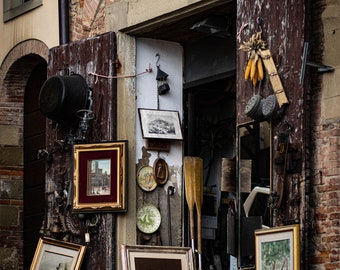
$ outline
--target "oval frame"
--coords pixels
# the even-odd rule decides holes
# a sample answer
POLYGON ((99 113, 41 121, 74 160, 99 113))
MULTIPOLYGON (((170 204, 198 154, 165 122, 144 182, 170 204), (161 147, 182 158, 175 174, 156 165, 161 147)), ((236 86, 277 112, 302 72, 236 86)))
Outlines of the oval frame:
POLYGON ((168 166, 165 160, 161 158, 157 158, 154 162, 153 167, 153 176, 155 180, 158 185, 164 185, 168 180, 169 173, 168 166))

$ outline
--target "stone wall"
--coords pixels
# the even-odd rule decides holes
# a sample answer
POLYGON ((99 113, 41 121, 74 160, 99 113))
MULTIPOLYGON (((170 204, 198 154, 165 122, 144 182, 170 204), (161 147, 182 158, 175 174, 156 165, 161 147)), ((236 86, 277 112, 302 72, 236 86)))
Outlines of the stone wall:
POLYGON ((23 194, 22 185, 23 187, 23 171, 19 168, 10 168, 4 169, 0 164, 0 237, 1 241, 0 252, 0 269, 12 270, 19 269, 19 265, 22 260, 22 232, 23 194))

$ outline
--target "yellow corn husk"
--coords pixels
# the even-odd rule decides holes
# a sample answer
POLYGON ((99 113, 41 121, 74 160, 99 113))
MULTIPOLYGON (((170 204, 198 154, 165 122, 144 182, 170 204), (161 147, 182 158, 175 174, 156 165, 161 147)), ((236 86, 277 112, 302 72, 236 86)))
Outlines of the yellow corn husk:
POLYGON ((263 80, 264 76, 263 67, 263 65, 261 57, 259 57, 257 63, 257 72, 258 76, 257 76, 259 81, 263 80))
POLYGON ((245 80, 248 80, 250 75, 251 68, 253 60, 250 58, 248 61, 245 72, 244 76, 245 80))
POLYGON ((258 81, 258 77, 257 73, 258 73, 257 69, 255 67, 255 72, 253 77, 252 80, 253 86, 257 86, 256 85, 258 81))
POLYGON ((252 62, 250 74, 250 79, 253 80, 254 80, 255 75, 256 71, 256 63, 254 59, 252 62))

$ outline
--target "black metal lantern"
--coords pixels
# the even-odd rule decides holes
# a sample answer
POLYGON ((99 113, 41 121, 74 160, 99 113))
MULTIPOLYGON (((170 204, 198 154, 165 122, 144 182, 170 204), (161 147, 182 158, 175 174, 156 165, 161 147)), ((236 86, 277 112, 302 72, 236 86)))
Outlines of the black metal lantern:
POLYGON ((165 94, 170 90, 169 83, 168 85, 167 80, 168 74, 161 70, 159 66, 157 66, 157 73, 156 78, 157 82, 158 94, 161 95, 165 94))
POLYGON ((163 95, 167 93, 170 89, 170 87, 167 81, 168 74, 163 71, 160 69, 160 65, 158 63, 160 59, 160 55, 158 53, 156 54, 157 60, 156 64, 157 68, 157 74, 156 76, 158 93, 159 95, 163 95))

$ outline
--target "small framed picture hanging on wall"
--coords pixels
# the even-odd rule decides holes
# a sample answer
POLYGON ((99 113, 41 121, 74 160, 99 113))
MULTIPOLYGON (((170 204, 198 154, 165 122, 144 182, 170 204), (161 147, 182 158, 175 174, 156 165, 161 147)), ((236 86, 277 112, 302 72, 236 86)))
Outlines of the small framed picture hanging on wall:
POLYGON ((140 122, 141 124, 142 134, 144 139, 158 139, 177 140, 181 140, 183 139, 180 121, 179 115, 178 111, 163 110, 159 110, 145 109, 140 108, 139 111, 140 122))

